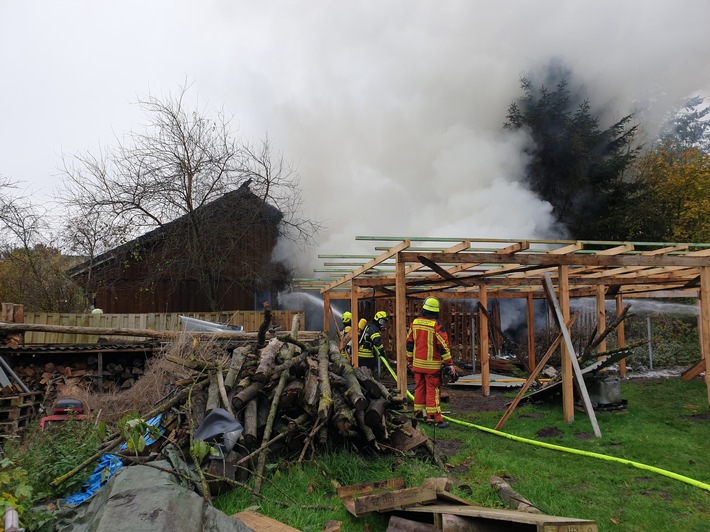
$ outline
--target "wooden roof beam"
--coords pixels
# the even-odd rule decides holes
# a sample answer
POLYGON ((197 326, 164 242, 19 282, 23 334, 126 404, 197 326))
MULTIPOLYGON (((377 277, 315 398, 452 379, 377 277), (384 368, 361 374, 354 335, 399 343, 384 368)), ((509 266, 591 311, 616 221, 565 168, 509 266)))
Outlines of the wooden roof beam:
MULTIPOLYGON (((470 248, 471 244, 471 240, 465 240, 460 243, 445 250, 445 252, 454 253, 465 250, 470 248)), ((422 268, 424 264, 414 264, 405 268, 405 276, 418 270, 422 268)))
MULTIPOLYGON (((692 268, 710 266, 710 259, 706 256, 687 254, 681 256, 669 255, 648 256, 635 254, 606 255, 592 254, 588 255, 572 254, 559 255, 545 254, 521 253, 509 255, 502 255, 494 253, 479 253, 461 252, 456 254, 448 253, 414 253, 403 251, 400 255, 405 262, 419 262, 420 256, 434 262, 461 263, 468 263, 472 262, 498 264, 536 265, 549 267, 562 265, 579 266, 649 266, 657 267, 666 266, 688 267, 692 268)), ((710 249, 702 252, 710 254, 710 249)))
POLYGON ((359 268, 348 274, 336 281, 327 285, 321 289, 321 294, 344 283, 350 281, 359 275, 379 264, 391 258, 410 246, 410 240, 405 240, 388 251, 371 260, 359 268))

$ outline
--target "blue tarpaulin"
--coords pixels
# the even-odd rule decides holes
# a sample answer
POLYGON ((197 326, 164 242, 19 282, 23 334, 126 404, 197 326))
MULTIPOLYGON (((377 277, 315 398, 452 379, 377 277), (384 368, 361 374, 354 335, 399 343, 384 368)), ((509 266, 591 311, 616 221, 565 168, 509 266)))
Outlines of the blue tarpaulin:
POLYGON ((77 506, 91 497, 98 489, 105 484, 107 480, 117 472, 123 465, 119 457, 112 454, 106 454, 101 457, 94 471, 90 477, 86 480, 82 486, 82 491, 76 493, 64 499, 68 505, 77 506))
MULTIPOLYGON (((118 456, 111 454, 105 454, 100 459, 92 475, 86 480, 82 486, 82 491, 76 493, 70 496, 65 499, 66 504, 73 506, 77 506, 88 499, 108 481, 123 465, 121 460, 118 456)), ((161 436, 164 433, 165 429, 159 425, 162 419, 162 413, 146 421, 149 425, 159 427, 161 436)), ((146 445, 150 445, 156 441, 149 434, 147 430, 145 436, 146 445)), ((127 444, 124 442, 118 450, 123 450, 127 449, 127 444)))

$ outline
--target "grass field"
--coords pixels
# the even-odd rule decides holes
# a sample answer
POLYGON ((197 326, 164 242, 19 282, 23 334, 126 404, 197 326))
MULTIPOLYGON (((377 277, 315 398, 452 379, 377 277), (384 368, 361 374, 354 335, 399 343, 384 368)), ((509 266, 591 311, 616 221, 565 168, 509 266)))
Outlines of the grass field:
MULTIPOLYGON (((388 516, 377 514, 362 518, 354 518, 344 508, 335 493, 336 487, 402 476, 408 486, 418 486, 425 477, 447 475, 455 481, 454 493, 480 505, 503 508, 503 504, 488 482, 492 475, 502 476, 521 494, 548 514, 596 520, 600 531, 710 531, 710 491, 660 474, 621 463, 538 447, 453 423, 447 430, 428 430, 448 457, 447 472, 442 472, 431 464, 411 456, 363 455, 338 451, 320 454, 315 462, 296 464, 284 461, 270 468, 262 493, 264 497, 254 501, 246 490, 235 490, 217 499, 216 506, 229 514, 252 508, 301 530, 319 531, 329 519, 342 521, 343 530, 363 530, 366 524, 374 531, 386 530, 388 516)), ((584 412, 576 412, 574 424, 563 422, 560 404, 524 405, 512 415, 504 428, 506 433, 530 439, 641 463, 710 484, 710 418, 704 381, 684 382, 674 379, 622 382, 622 397, 628 401, 627 411, 597 412, 602 438, 592 438, 592 426, 584 412)), ((466 414, 451 413, 452 418, 484 427, 494 427, 503 411, 466 414)))

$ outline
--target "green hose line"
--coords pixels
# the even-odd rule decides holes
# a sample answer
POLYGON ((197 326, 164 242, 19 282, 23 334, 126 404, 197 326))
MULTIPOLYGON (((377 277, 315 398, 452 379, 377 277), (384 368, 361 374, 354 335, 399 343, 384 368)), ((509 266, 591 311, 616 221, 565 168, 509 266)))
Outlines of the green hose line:
MULTIPOLYGON (((525 438, 482 426, 452 418, 448 416, 442 416, 447 420, 456 424, 477 429, 495 435, 510 439, 516 441, 554 450, 623 464, 628 465, 674 479, 705 490, 710 492, 710 484, 705 483, 673 472, 638 462, 594 452, 586 451, 538 441, 525 438)), ((384 357, 380 357, 385 366, 397 383, 397 375, 384 357)), ((409 399, 413 401, 413 396, 407 389, 407 395, 409 399)))

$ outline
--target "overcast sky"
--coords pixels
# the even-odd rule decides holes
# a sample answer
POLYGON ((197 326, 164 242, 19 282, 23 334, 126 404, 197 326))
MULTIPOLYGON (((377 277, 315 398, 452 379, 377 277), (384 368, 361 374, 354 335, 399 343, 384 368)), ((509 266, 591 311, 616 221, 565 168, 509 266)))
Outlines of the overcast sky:
POLYGON ((543 1, 317 1, 247 2, 239 0, 209 1, 0 1, 0 175, 22 182, 27 192, 49 199, 61 184, 59 169, 61 156, 113 144, 115 135, 141 127, 142 115, 134 103, 139 96, 172 94, 188 79, 199 108, 223 108, 234 115, 241 134, 256 140, 267 133, 281 152, 300 169, 308 214, 323 220, 328 228, 318 239, 320 253, 353 252, 355 235, 527 238, 560 236, 550 224, 549 206, 534 197, 519 181, 524 163, 519 154, 526 139, 501 134, 507 107, 520 93, 519 77, 558 57, 574 70, 574 81, 585 85, 596 109, 605 109, 610 120, 640 109, 649 128, 684 96, 710 93, 709 2, 705 0, 543 1))

